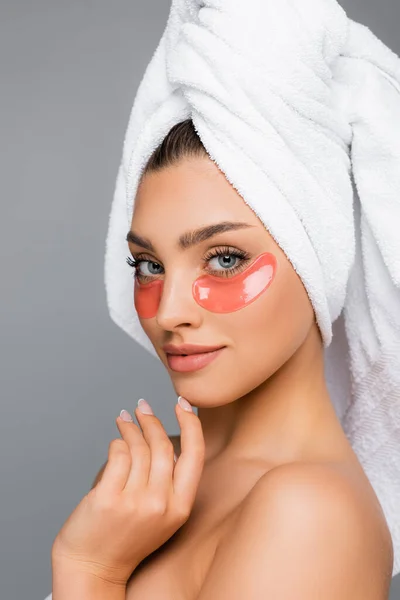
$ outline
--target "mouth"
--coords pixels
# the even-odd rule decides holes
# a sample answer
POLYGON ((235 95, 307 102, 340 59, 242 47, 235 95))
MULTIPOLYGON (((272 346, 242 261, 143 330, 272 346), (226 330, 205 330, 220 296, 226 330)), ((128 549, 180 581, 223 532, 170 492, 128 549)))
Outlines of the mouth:
POLYGON ((192 354, 166 354, 168 365, 171 370, 178 372, 189 372, 196 371, 205 367, 215 360, 222 352, 225 347, 224 347, 211 351, 192 354))

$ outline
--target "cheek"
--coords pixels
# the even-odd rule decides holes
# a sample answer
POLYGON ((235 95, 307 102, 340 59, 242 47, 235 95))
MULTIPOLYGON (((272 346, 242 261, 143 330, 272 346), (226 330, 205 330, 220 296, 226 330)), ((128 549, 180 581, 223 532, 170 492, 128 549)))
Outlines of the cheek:
POLYGON ((193 296, 197 303, 207 310, 216 313, 228 313, 237 311, 249 305, 262 295, 269 287, 275 276, 277 264, 275 256, 270 253, 263 253, 246 269, 242 272, 232 277, 226 278, 219 276, 214 276, 206 275, 198 278, 193 284, 193 296))

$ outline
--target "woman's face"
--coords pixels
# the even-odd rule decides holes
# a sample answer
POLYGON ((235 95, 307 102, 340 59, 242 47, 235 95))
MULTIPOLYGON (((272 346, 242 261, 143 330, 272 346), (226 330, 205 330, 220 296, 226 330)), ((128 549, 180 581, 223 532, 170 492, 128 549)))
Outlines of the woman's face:
POLYGON ((176 165, 145 175, 138 188, 130 231, 152 243, 153 251, 130 240, 129 245, 133 259, 138 261, 132 298, 137 308, 141 325, 169 373, 176 393, 186 397, 195 406, 220 406, 242 397, 260 385, 290 358, 306 339, 311 327, 315 324, 313 309, 303 285, 287 258, 255 214, 245 203, 212 160, 206 157, 185 159, 176 165), (214 360, 202 368, 191 371, 178 371, 169 365, 163 345, 168 343, 180 345, 185 343, 224 347, 214 360), (193 245, 189 243, 191 231, 223 222, 247 224, 199 240, 193 245), (186 233, 184 248, 178 246, 178 239, 186 233))

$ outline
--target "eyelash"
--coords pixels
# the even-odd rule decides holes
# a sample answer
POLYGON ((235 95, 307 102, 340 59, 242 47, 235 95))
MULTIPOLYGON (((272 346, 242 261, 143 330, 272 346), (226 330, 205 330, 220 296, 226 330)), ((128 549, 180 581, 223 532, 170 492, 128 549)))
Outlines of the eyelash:
MULTIPOLYGON (((208 271, 213 275, 225 277, 233 275, 243 270, 250 258, 250 254, 244 251, 226 246, 208 251, 204 258, 205 261, 209 261, 216 256, 234 256, 241 259, 241 262, 237 265, 233 267, 216 271, 216 270, 208 271)), ((141 262, 152 262, 158 265, 159 263, 150 258, 145 258, 142 254, 137 257, 132 258, 129 255, 126 260, 127 264, 134 269, 133 276, 143 281, 153 280, 158 275, 148 276, 138 273, 138 267, 141 262)))

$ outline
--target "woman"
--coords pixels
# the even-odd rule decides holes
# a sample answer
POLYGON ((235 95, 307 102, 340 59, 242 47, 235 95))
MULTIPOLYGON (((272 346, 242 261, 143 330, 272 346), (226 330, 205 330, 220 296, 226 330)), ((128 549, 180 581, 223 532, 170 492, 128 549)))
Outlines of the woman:
POLYGON ((133 574, 126 597, 155 598, 159 596, 179 598, 185 589, 188 598, 247 598, 278 597, 301 597, 311 580, 323 598, 356 598, 356 588, 364 586, 363 597, 384 598, 388 593, 393 559, 389 532, 375 495, 345 435, 331 403, 324 376, 323 346, 310 301, 296 272, 272 237, 207 155, 190 120, 175 126, 153 159, 139 187, 131 229, 152 242, 157 251, 151 253, 135 241, 129 244, 138 280, 145 284, 171 275, 155 317, 141 320, 144 329, 168 372, 177 393, 195 401, 205 440, 205 466, 191 517, 157 558, 151 558, 144 568, 133 574), (263 253, 271 253, 277 262, 276 272, 258 297, 249 304, 231 296, 240 292, 228 286, 222 292, 234 305, 224 314, 202 309, 192 297, 191 282, 207 271, 225 282, 243 272, 263 253), (185 359, 175 362, 161 347, 165 344, 199 343, 224 348, 212 362, 196 370, 186 371, 185 359), (184 232, 222 222, 241 222, 246 226, 217 233, 182 251, 175 243, 184 232), (288 560, 291 566, 289 582, 285 576, 288 560), (268 564, 271 573, 262 574, 268 564), (364 574, 372 575, 368 584, 364 574))
MULTIPOLYGON (((391 487, 374 489, 336 414, 324 370, 324 352, 328 338, 323 308, 311 283, 317 277, 317 265, 309 269, 300 256, 310 239, 326 269, 325 280, 332 301, 337 266, 350 264, 347 246, 340 246, 342 232, 334 226, 335 213, 312 229, 312 212, 305 210, 306 196, 313 193, 311 179, 294 178, 294 174, 278 168, 279 189, 296 196, 295 214, 305 211, 297 257, 282 249, 301 232, 292 217, 279 245, 265 225, 279 223, 274 210, 256 213, 256 187, 250 186, 257 176, 241 147, 228 147, 230 131, 212 120, 222 96, 219 90, 211 107, 208 87, 200 100, 195 94, 213 80, 189 69, 173 42, 166 53, 164 41, 173 39, 176 16, 200 20, 197 3, 174 3, 169 26, 135 101, 124 149, 124 169, 120 170, 116 193, 120 199, 125 191, 132 208, 127 241, 134 282, 128 286, 118 258, 123 247, 121 233, 125 205, 117 205, 110 221, 107 281, 111 315, 130 335, 154 351, 168 371, 176 393, 198 408, 198 415, 175 408, 181 429, 182 451, 174 467, 173 447, 156 416, 135 411, 143 433, 131 422, 116 419, 123 441, 110 445, 109 460, 96 479, 94 487, 61 529, 53 546, 53 600, 79 595, 83 598, 195 598, 211 600, 244 598, 387 599, 394 562, 392 536, 379 499, 390 500, 391 487), (168 63, 169 83, 197 81, 185 98, 206 112, 196 120, 179 120, 150 154, 150 147, 171 117, 165 109, 163 126, 154 134, 163 90, 154 91, 152 106, 148 95, 150 78, 160 77, 163 55, 182 58, 168 63), (231 157, 241 157, 248 186, 240 195, 231 157), (323 262, 323 251, 332 243, 336 234, 342 260, 323 262), (180 347, 188 343, 211 347, 208 355, 172 357, 171 352, 187 354, 196 348, 180 347), (147 130, 142 120, 155 116, 147 130), (115 311, 117 301, 126 308, 115 311)), ((327 186, 320 198, 349 197, 346 144, 331 134, 311 159, 302 128, 297 151, 327 186)), ((325 23, 342 22, 343 15, 331 1, 325 23)), ((241 7, 221 4, 231 18, 224 34, 229 33, 241 7)), ((233 119, 232 138, 247 143, 255 127, 235 133, 233 119)), ((357 161, 358 133, 353 140, 354 175, 363 183, 357 161)), ((330 319, 340 325, 340 301, 330 303, 330 319)), ((298 11, 324 7, 322 2, 295 5, 298 11)), ((171 84, 168 107, 182 101, 171 84)), ((318 142, 315 123, 310 119, 309 141, 318 142)), ((204 41, 192 36, 195 49, 210 41, 204 30, 204 41)), ((271 134, 262 150, 267 154, 275 141, 271 134)), ((233 107, 238 98, 225 96, 226 107, 233 107)), ((349 206, 341 205, 344 230, 349 206)), ((219 64, 214 72, 221 73, 228 88, 227 74, 219 64)), ((264 204, 270 201, 265 187, 259 193, 264 204)), ((253 8, 263 11, 268 4, 252 1, 253 8)), ((324 52, 332 52, 324 30, 324 52)), ((350 142, 350 129, 341 128, 344 137, 350 142)), ((348 324, 354 316, 347 303, 348 324)), ((343 267, 342 283, 346 283, 347 267, 343 267)), ((258 133, 266 139, 262 121, 258 133)), ((345 73, 337 71, 342 85, 345 73)), ((276 203, 276 213, 285 205, 276 203)), ((256 153, 256 143, 248 147, 256 153)))
MULTIPOLYGON (((324 377, 323 345, 309 299, 300 279, 280 248, 209 157, 189 120, 175 126, 153 156, 139 186, 131 228, 128 263, 136 263, 135 276, 141 285, 162 280, 167 272, 171 276, 155 315, 141 318, 142 326, 169 374, 176 392, 195 401, 205 441, 204 465, 190 516, 171 539, 139 564, 128 581, 126 598, 261 598, 273 592, 273 597, 309 594, 311 581, 318 595, 327 598, 387 598, 393 561, 390 533, 375 494, 342 429, 331 402, 324 377), (226 282, 247 270, 263 253, 270 253, 278 262, 273 277, 269 277, 258 297, 248 303, 229 285, 220 300, 231 303, 223 313, 203 309, 192 296, 192 282, 208 272, 226 282), (223 348, 206 366, 175 358, 162 348, 166 344, 178 345, 191 343, 223 348), (197 243, 181 250, 176 242, 185 232, 198 229, 198 225, 214 226, 214 235, 202 235, 197 243), (215 230, 219 223, 243 223, 242 227, 215 230), (148 251, 138 240, 139 236, 151 242, 156 251, 148 251), (284 576, 290 562, 290 579, 284 576)), ((118 425, 127 443, 135 443, 128 426, 118 425)))

